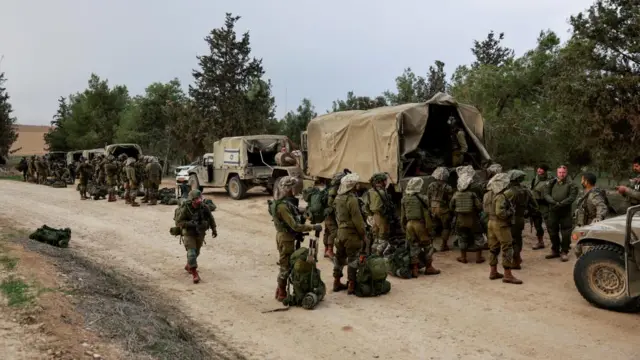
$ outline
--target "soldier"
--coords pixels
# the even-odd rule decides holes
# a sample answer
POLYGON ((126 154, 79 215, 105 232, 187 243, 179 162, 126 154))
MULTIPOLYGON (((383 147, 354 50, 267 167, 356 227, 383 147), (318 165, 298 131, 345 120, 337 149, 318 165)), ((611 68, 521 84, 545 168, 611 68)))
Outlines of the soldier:
POLYGON ((461 127, 459 122, 454 116, 449 116, 448 123, 450 128, 452 152, 452 167, 458 167, 464 163, 464 157, 468 150, 468 146, 466 140, 466 136, 464 131, 461 127))
POLYGON ((462 263, 468 263, 467 256, 468 249, 471 247, 475 249, 476 255, 475 262, 479 264, 484 262, 485 260, 482 256, 484 241, 482 237, 482 230, 478 229, 480 220, 479 214, 482 209, 482 205, 480 199, 475 192, 471 191, 469 187, 473 179, 469 173, 463 174, 458 178, 457 185, 458 190, 453 196, 450 202, 450 210, 456 214, 456 231, 459 241, 458 240, 461 255, 456 260, 462 263))
POLYGON ((26 157, 22 157, 18 166, 17 169, 22 172, 23 176, 23 181, 26 182, 27 182, 28 178, 28 163, 26 157))
POLYGON ((35 155, 32 155, 29 160, 28 163, 29 182, 33 182, 37 181, 36 178, 37 168, 35 159, 36 159, 35 155))
POLYGON ((576 226, 581 226, 588 225, 594 222, 603 221, 606 217, 609 209, 605 191, 596 187, 595 186, 597 179, 594 173, 584 173, 581 179, 581 184, 585 191, 582 197, 578 200, 576 208, 576 226))
POLYGON ((334 278, 333 291, 335 292, 347 289, 349 296, 355 292, 355 285, 357 270, 357 266, 362 247, 363 241, 366 237, 365 228, 365 224, 358 199, 355 194, 357 189, 360 178, 355 172, 342 177, 338 193, 334 201, 335 212, 338 225, 338 235, 336 241, 336 253, 334 259, 334 269, 333 274, 334 278), (343 275, 343 267, 347 265, 347 271, 348 285, 346 286, 340 282, 343 275))
POLYGON ((323 241, 325 248, 324 257, 327 258, 333 259, 335 255, 333 249, 335 240, 337 236, 338 227, 335 215, 334 202, 341 180, 345 175, 344 171, 335 174, 330 183, 327 194, 327 207, 325 210, 325 215, 323 241))
POLYGON ((511 270, 514 265, 514 257, 513 242, 511 234, 512 217, 515 211, 504 193, 508 187, 510 182, 509 175, 505 173, 501 173, 492 177, 488 184, 488 192, 484 195, 483 204, 484 211, 488 216, 488 240, 490 251, 490 280, 501 279, 504 283, 517 284, 522 284, 522 281, 514 277, 511 270), (502 263, 504 270, 504 275, 497 271, 498 256, 502 251, 502 263))
MULTIPOLYGON (((630 187, 624 186, 617 186, 616 190, 628 200, 631 206, 640 204, 640 198, 636 196, 640 189, 640 177, 635 177, 637 178, 630 179, 630 187)), ((632 170, 636 175, 640 176, 640 156, 633 159, 632 170)))
POLYGON ((406 230, 406 238, 410 248, 412 277, 417 278, 419 275, 419 258, 421 253, 424 253, 426 257, 425 275, 437 275, 441 271, 433 267, 432 262, 432 255, 434 251, 428 229, 430 220, 428 201, 423 195, 419 194, 422 189, 423 183, 423 178, 416 177, 409 180, 406 190, 401 202, 401 222, 406 230))
POLYGON ((126 154, 120 154, 118 157, 118 180, 120 188, 123 190, 120 196, 121 198, 128 199, 128 191, 127 193, 128 185, 128 180, 126 175, 125 168, 126 168, 125 163, 128 157, 126 154))
POLYGON ((367 191, 368 200, 368 209, 373 217, 373 234, 374 240, 373 249, 378 255, 382 256, 389 243, 391 228, 390 224, 394 222, 395 211, 393 207, 391 199, 389 195, 386 191, 387 181, 387 174, 383 173, 376 173, 371 177, 370 182, 372 188, 367 191))
POLYGON ((85 158, 81 157, 78 167, 75 172, 79 175, 79 189, 82 201, 88 199, 86 194, 88 181, 92 170, 88 162, 85 158))
POLYGON ((279 254, 279 263, 280 268, 277 280, 278 285, 275 296, 278 301, 283 301, 287 296, 287 291, 286 287, 290 269, 289 261, 291 255, 295 250, 295 240, 301 233, 313 230, 319 231, 323 227, 319 224, 311 225, 305 224, 298 220, 299 209, 298 208, 298 200, 295 196, 299 188, 298 184, 299 180, 291 176, 284 176, 278 183, 279 188, 278 193, 279 198, 274 201, 271 205, 272 220, 277 231, 276 238, 277 247, 279 254))
POLYGON ((545 246, 543 238, 544 234, 543 224, 547 225, 549 211, 549 207, 544 197, 544 188, 547 186, 549 178, 547 173, 549 169, 547 165, 543 164, 537 167, 537 173, 531 183, 531 190, 538 207, 539 212, 532 214, 532 222, 536 230, 537 244, 533 246, 533 250, 545 249, 545 246))
POLYGON ((552 259, 560 257, 563 262, 568 261, 568 257, 571 241, 570 237, 573 227, 573 217, 571 211, 573 202, 577 199, 578 191, 577 186, 567 179, 567 175, 568 171, 566 166, 562 165, 557 170, 557 179, 550 180, 548 185, 545 189, 545 199, 549 205, 549 216, 547 226, 552 245, 552 253, 544 257, 547 259, 552 259))
POLYGON ((430 183, 427 189, 427 196, 430 207, 430 214, 433 221, 433 227, 442 227, 442 244, 439 251, 445 252, 449 250, 448 242, 451 229, 451 222, 452 218, 449 206, 450 200, 453 193, 452 187, 446 183, 449 176, 447 168, 443 167, 439 167, 434 170, 432 175, 436 181, 430 183))
POLYGON ((513 219, 511 227, 511 233, 513 241, 514 255, 514 264, 512 269, 516 270, 520 270, 522 261, 521 254, 523 243, 522 233, 525 225, 525 216, 538 213, 538 206, 530 190, 525 187, 521 184, 527 174, 519 170, 510 170, 508 173, 510 180, 509 188, 505 192, 508 201, 513 205, 514 209, 513 219))
POLYGON ((97 182, 99 186, 102 186, 106 184, 106 171, 105 166, 110 162, 107 157, 103 154, 100 154, 98 162, 98 178, 97 182))
POLYGON ((112 155, 108 155, 108 162, 104 166, 106 177, 106 182, 108 190, 108 202, 115 202, 117 199, 115 194, 116 184, 117 183, 116 179, 118 175, 118 166, 115 157, 112 155))
POLYGON ((36 157, 35 163, 37 172, 37 183, 40 184, 44 184, 48 175, 47 172, 47 166, 45 160, 41 157, 36 157))
POLYGON ((150 162, 146 165, 145 170, 147 176, 149 188, 149 205, 156 205, 158 198, 158 191, 162 178, 162 168, 159 163, 158 159, 155 157, 150 157, 150 162))
POLYGON ((126 204, 129 204, 133 207, 137 207, 141 205, 135 201, 137 195, 140 178, 140 174, 137 166, 136 165, 136 158, 128 158, 126 161, 125 171, 127 176, 127 187, 126 204))
POLYGON ((143 156, 136 164, 137 170, 141 177, 140 182, 143 186, 144 191, 144 195, 141 201, 143 203, 149 202, 149 190, 150 186, 147 175, 146 170, 146 165, 149 161, 149 156, 143 156))
POLYGON ((211 229, 213 239, 217 237, 217 228, 215 220, 209 208, 202 204, 203 200, 200 190, 193 190, 189 192, 187 200, 180 207, 176 212, 175 217, 176 226, 181 228, 182 238, 187 254, 187 263, 184 269, 188 272, 192 274, 194 283, 198 283, 200 279, 197 269, 198 268, 197 259, 200 253, 200 249, 205 242, 206 229, 211 229))

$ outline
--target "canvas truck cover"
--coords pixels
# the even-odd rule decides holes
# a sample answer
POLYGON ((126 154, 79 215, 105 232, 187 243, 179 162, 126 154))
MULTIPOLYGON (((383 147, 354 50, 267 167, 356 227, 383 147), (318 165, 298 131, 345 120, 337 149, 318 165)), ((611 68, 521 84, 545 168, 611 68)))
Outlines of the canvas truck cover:
POLYGON ((222 167, 225 168, 231 167, 246 166, 247 162, 246 152, 256 152, 260 151, 269 152, 276 152, 281 150, 282 146, 286 146, 288 152, 291 148, 290 141, 287 136, 279 135, 254 135, 252 136, 243 136, 222 138, 222 139, 214 143, 214 147, 213 151, 215 159, 223 159, 222 167))
POLYGON ((400 156, 416 150, 425 131, 429 114, 428 105, 455 106, 468 134, 478 149, 483 160, 489 160, 490 156, 483 145, 484 125, 482 116, 475 107, 457 103, 453 97, 443 93, 439 93, 425 103, 415 103, 384 107, 364 111, 360 110, 336 112, 323 115, 311 120, 307 127, 308 169, 311 176, 329 178, 346 168, 359 174, 361 179, 366 182, 376 172, 387 172, 394 183, 398 183, 400 156), (402 142, 399 133, 402 128, 402 142))

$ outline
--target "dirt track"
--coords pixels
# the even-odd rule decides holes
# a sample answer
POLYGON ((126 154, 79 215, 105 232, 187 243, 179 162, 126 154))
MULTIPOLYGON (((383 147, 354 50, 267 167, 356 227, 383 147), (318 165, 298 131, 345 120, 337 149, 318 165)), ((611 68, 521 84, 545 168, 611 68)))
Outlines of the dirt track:
MULTIPOLYGON (((630 359, 637 358, 640 341, 640 316, 614 313, 596 309, 584 301, 575 289, 572 279, 573 263, 543 260, 545 252, 525 250, 523 270, 518 273, 525 283, 522 287, 488 281, 488 265, 458 264, 453 253, 435 255, 435 265, 442 270, 442 275, 411 280, 390 279, 393 291, 383 297, 363 299, 329 292, 323 303, 312 312, 299 309, 267 314, 260 312, 282 306, 273 299, 276 284, 277 260, 273 228, 266 210, 267 197, 255 195, 241 201, 232 201, 224 192, 207 194, 217 203, 218 239, 208 238, 199 261, 203 282, 193 285, 184 269, 185 251, 167 231, 172 224, 173 207, 163 206, 130 208, 121 201, 114 204, 103 201, 81 201, 73 188, 59 189, 4 180, 0 184, 0 216, 9 218, 30 229, 45 225, 73 228, 72 247, 98 262, 109 264, 162 290, 168 297, 176 300, 187 314, 216 333, 218 338, 249 358, 262 359, 335 359, 347 356, 360 359, 459 359, 630 359)), ((325 282, 331 285, 331 263, 323 259, 320 264, 325 282)))

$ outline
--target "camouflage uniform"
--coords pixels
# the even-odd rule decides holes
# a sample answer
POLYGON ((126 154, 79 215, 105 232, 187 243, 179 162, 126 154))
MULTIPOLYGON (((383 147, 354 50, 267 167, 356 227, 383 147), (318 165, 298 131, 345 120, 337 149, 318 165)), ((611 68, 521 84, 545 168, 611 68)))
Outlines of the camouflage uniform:
POLYGON ((149 162, 149 157, 145 156, 141 158, 143 159, 139 159, 137 163, 137 169, 141 177, 141 182, 144 191, 144 195, 141 201, 143 203, 147 203, 149 200, 150 191, 150 186, 147 172, 146 171, 146 166, 149 162))
POLYGON ((393 221, 392 216, 395 211, 391 209, 391 200, 384 187, 384 184, 387 179, 387 175, 383 173, 378 173, 373 175, 370 181, 372 188, 368 190, 368 208, 373 218, 372 234, 374 238, 374 242, 372 250, 382 256, 389 244, 389 240, 391 229, 390 225, 393 221))
POLYGON ((525 225, 525 214, 533 214, 538 212, 538 206, 529 189, 521 185, 526 175, 525 173, 519 170, 512 170, 508 173, 511 182, 509 188, 505 191, 505 195, 514 208, 514 213, 511 228, 511 232, 513 241, 514 253, 514 264, 513 269, 520 269, 522 261, 521 254, 523 243, 522 233, 525 225))
POLYGON ((334 279, 333 291, 340 291, 347 288, 349 294, 353 294, 355 290, 355 283, 357 270, 358 260, 362 247, 363 241, 366 237, 365 228, 365 224, 358 199, 355 194, 356 187, 360 179, 356 172, 343 176, 334 204, 338 227, 338 234, 335 245, 336 247, 336 253, 334 259, 334 269, 333 273, 334 279), (343 269, 346 264, 348 267, 347 275, 348 279, 348 287, 339 282, 343 275, 343 269))
POLYGON ((104 169, 106 177, 106 183, 108 190, 108 201, 112 202, 116 201, 116 197, 115 193, 116 189, 118 172, 118 166, 116 160, 111 154, 108 159, 108 162, 104 165, 104 169))
POLYGON ((455 167, 462 165, 464 162, 464 156, 468 151, 468 145, 467 145, 465 132, 456 124, 458 121, 451 117, 449 121, 452 125, 451 126, 451 137, 452 159, 452 166, 455 167))
POLYGON ((324 257, 333 259, 334 255, 333 249, 338 230, 338 226, 335 215, 334 200, 337 195, 337 191, 340 184, 340 181, 345 174, 342 172, 335 174, 329 186, 327 197, 327 208, 325 212, 326 217, 324 223, 323 244, 324 242, 325 250, 324 257))
POLYGON ((482 249, 484 242, 481 234, 482 230, 478 228, 480 220, 479 214, 482 209, 481 201, 473 191, 469 190, 469 186, 472 181, 472 177, 468 174, 463 174, 458 180, 457 186, 458 190, 453 196, 450 202, 450 210, 456 214, 456 232, 460 249, 461 255, 457 260, 462 263, 467 263, 467 253, 470 247, 476 251, 476 263, 481 263, 486 260, 482 257, 482 249))
POLYGON ((202 204, 202 196, 200 190, 192 190, 189 194, 186 202, 181 205, 175 216, 176 227, 181 228, 182 239, 187 253, 187 263, 184 269, 193 275, 193 282, 198 283, 200 279, 197 269, 198 268, 197 259, 200 253, 200 249, 205 242, 206 229, 211 229, 213 238, 217 237, 217 228, 215 220, 209 208, 202 204))
POLYGON ((582 226, 591 224, 593 222, 601 221, 605 219, 608 213, 608 207, 607 202, 601 190, 597 188, 591 188, 578 200, 577 205, 575 219, 576 217, 576 226, 582 226))
POLYGON ((126 190, 128 189, 128 181, 125 170, 126 168, 125 163, 127 159, 128 158, 126 154, 122 154, 118 156, 118 179, 119 185, 123 191, 121 197, 121 198, 125 198, 125 201, 128 197, 128 194, 126 190))
POLYGON ((101 186, 106 184, 106 171, 105 167, 109 162, 109 161, 105 155, 100 155, 100 157, 98 163, 98 174, 97 183, 100 187, 101 186))
POLYGON ((432 255, 434 251, 428 229, 431 221, 429 211, 428 200, 420 194, 423 184, 423 178, 413 178, 408 182, 406 190, 401 202, 401 222, 404 226, 406 230, 406 239, 410 247, 412 277, 419 277, 419 271, 420 255, 424 253, 426 266, 425 271, 425 275, 435 275, 441 272, 432 266, 432 255))
POLYGON ((442 227, 442 244, 439 251, 449 251, 448 241, 450 235, 452 216, 449 208, 449 204, 453 191, 452 187, 446 183, 449 173, 447 169, 443 167, 439 167, 434 171, 432 175, 436 181, 431 182, 427 189, 427 196, 430 207, 430 214, 433 221, 433 227, 442 227))
POLYGON ((571 233, 573 229, 573 217, 571 211, 573 203, 576 199, 579 191, 577 186, 566 179, 562 181, 553 178, 545 189, 545 199, 550 207, 547 229, 552 245, 552 253, 545 257, 549 259, 560 257, 563 255, 566 257, 570 249, 571 239, 571 233))
POLYGON ((37 171, 35 159, 35 156, 31 156, 28 161, 28 171, 29 181, 32 182, 36 182, 37 180, 37 171))
POLYGON ((290 271, 289 259, 295 250, 295 238, 301 233, 313 230, 316 226, 304 224, 297 220, 296 214, 299 212, 298 207, 298 199, 294 197, 294 190, 298 182, 296 178, 289 176, 284 176, 278 183, 278 194, 279 198, 275 200, 274 207, 272 214, 272 219, 277 232, 276 235, 276 242, 279 255, 279 261, 278 263, 280 268, 277 279, 278 286, 276 292, 276 299, 280 301, 284 300, 287 296, 286 284, 290 271))
POLYGON ((148 190, 149 198, 149 205, 156 205, 158 198, 158 191, 162 178, 162 169, 156 157, 152 157, 148 163, 145 168, 145 172, 147 176, 147 180, 149 188, 148 190))
POLYGON ((82 160, 78 166, 76 172, 79 176, 79 189, 82 201, 88 198, 86 195, 88 181, 92 170, 91 166, 89 164, 88 160, 82 160))
POLYGON ((35 162, 37 173, 37 180, 38 184, 43 184, 45 183, 48 176, 47 165, 45 160, 41 157, 37 157, 35 162))
POLYGON ((544 198, 545 188, 548 183, 548 176, 545 172, 545 175, 536 175, 531 184, 531 189, 534 199, 538 206, 538 212, 532 215, 532 221, 536 231, 536 235, 538 242, 533 248, 535 250, 541 249, 545 247, 543 238, 544 234, 543 224, 548 224, 549 206, 544 198))
POLYGON ((127 176, 128 186, 126 198, 126 203, 130 205, 136 207, 140 205, 135 201, 137 195, 140 178, 139 168, 136 164, 136 158, 128 158, 126 162, 125 172, 127 176))
POLYGON ((496 174, 489 182, 488 187, 489 191, 484 196, 483 203, 483 207, 489 218, 488 225, 488 239, 490 251, 490 265, 491 269, 489 278, 492 280, 502 278, 504 283, 522 284, 521 280, 517 279, 512 275, 511 270, 514 265, 514 258, 513 241, 511 235, 511 227, 514 210, 512 206, 504 193, 510 182, 508 174, 504 173, 496 174), (498 257, 499 253, 502 252, 502 264, 505 272, 504 276, 497 271, 498 257))

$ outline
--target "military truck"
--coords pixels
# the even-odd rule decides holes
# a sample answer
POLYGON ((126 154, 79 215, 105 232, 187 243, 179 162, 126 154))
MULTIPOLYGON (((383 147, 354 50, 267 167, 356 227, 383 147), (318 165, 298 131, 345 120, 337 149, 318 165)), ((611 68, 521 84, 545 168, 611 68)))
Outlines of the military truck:
POLYGON ((626 215, 618 216, 577 228, 572 232, 572 239, 576 244, 575 252, 577 257, 573 274, 575 286, 582 296, 589 302, 599 308, 622 312, 636 312, 640 310, 640 218, 637 214, 640 210, 640 205, 628 207, 626 215))
POLYGON ((93 160, 94 157, 100 154, 104 154, 105 153, 105 149, 103 148, 96 148, 98 149, 82 150, 82 157, 90 161, 93 160))
POLYGON ((125 154, 129 157, 132 157, 138 159, 142 158, 142 150, 140 146, 136 144, 111 144, 106 146, 105 147, 104 152, 106 156, 112 155, 117 158, 120 154, 125 154))
MULTIPOLYGON (((348 169, 358 174, 363 182, 367 182, 372 175, 379 172, 386 172, 399 193, 405 187, 410 177, 420 176, 424 178, 426 187, 431 179, 429 175, 438 166, 451 167, 452 135, 447 119, 452 116, 458 120, 466 134, 466 139, 469 149, 464 162, 480 170, 492 161, 483 144, 484 132, 484 121, 479 111, 472 106, 458 103, 452 96, 440 92, 426 102, 376 108, 369 110, 345 111, 326 114, 311 120, 302 136, 301 144, 304 174, 314 180, 331 179, 335 173, 348 169)), ((454 185, 457 177, 453 171, 451 179, 454 185)))
POLYGON ((75 151, 71 151, 66 153, 66 162, 68 166, 74 166, 80 159, 83 155, 83 150, 77 150, 75 151))
POLYGON ((248 190, 257 186, 262 186, 271 194, 279 178, 287 175, 291 176, 302 177, 302 170, 297 166, 277 166, 275 157, 284 148, 288 153, 293 147, 288 137, 279 135, 254 135, 250 136, 227 137, 215 142, 213 148, 213 153, 204 155, 197 166, 187 168, 178 173, 176 180, 178 185, 188 181, 191 189, 218 188, 224 188, 231 197, 236 200, 244 198, 248 190))

